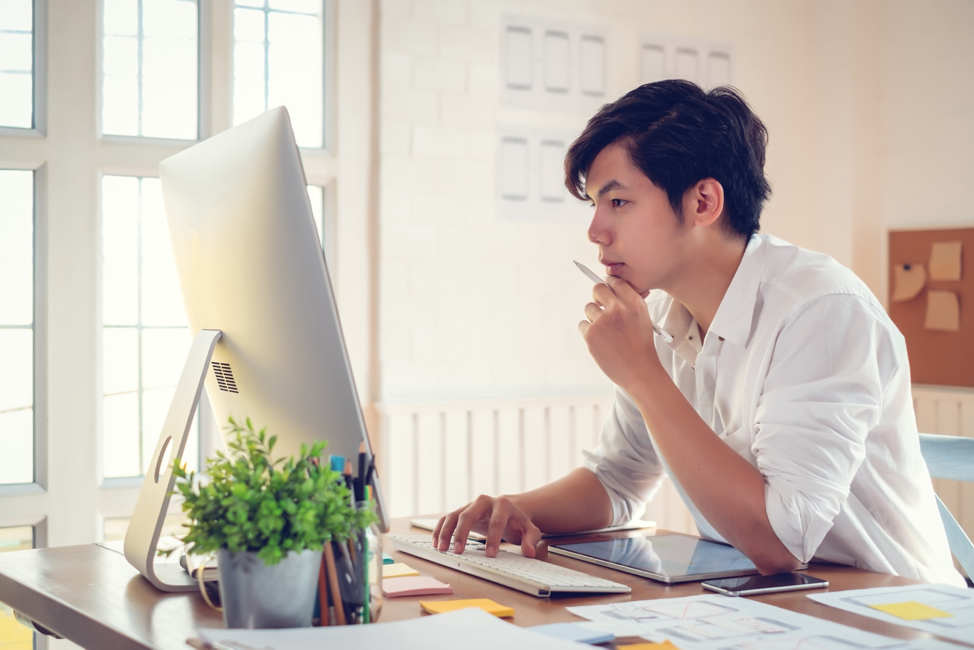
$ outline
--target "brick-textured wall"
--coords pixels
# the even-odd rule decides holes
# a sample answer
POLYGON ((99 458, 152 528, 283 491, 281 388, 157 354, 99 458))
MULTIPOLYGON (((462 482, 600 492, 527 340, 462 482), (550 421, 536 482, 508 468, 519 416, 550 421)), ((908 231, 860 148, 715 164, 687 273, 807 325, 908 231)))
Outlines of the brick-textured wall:
POLYGON ((592 362, 575 328, 590 294, 590 285, 571 263, 575 258, 597 268, 595 247, 586 241, 586 222, 552 223, 498 219, 495 203, 495 170, 498 124, 553 125, 578 132, 589 115, 516 111, 500 107, 500 26, 503 13, 520 11, 517 4, 460 0, 383 0, 381 4, 380 155, 380 328, 381 396, 388 400, 610 392, 610 386, 592 362))

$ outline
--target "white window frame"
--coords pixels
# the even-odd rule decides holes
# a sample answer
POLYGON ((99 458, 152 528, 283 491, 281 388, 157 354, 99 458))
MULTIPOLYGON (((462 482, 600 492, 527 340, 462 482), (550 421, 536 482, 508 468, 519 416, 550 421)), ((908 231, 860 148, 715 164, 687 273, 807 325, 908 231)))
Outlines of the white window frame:
MULTIPOLYGON (((101 410, 102 406, 101 239, 101 180, 104 175, 157 176, 158 162, 195 142, 101 135, 101 0, 35 1, 35 116, 33 129, 0 128, 0 167, 35 171, 35 483, 0 487, 0 526, 33 525, 37 547, 84 544, 102 540, 104 518, 131 516, 142 479, 103 479, 102 470, 101 410), (48 33, 59 34, 48 42, 48 33)), ((358 0, 325 0, 325 148, 301 150, 308 183, 324 187, 327 252, 348 346, 366 418, 372 420, 376 362, 374 261, 376 257, 376 141, 375 106, 377 17, 372 3, 358 0)), ((201 139, 230 127, 232 103, 232 0, 200 0, 200 133, 201 139)))

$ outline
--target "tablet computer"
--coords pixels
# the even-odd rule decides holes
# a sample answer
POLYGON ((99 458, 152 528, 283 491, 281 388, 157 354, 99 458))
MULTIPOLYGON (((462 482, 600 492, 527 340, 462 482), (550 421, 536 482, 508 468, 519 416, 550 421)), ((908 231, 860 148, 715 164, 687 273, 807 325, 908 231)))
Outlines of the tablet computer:
POLYGON ((730 545, 704 540, 698 537, 674 533, 652 536, 550 545, 547 549, 553 553, 574 558, 667 583, 675 583, 758 574, 758 570, 746 556, 730 545))

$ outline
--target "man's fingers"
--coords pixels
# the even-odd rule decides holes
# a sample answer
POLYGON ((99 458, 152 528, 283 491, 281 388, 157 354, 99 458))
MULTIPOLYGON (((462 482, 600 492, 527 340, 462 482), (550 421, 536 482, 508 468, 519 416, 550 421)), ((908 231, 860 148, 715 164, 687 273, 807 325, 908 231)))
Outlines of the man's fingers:
POLYGON ((536 547, 543 537, 540 529, 531 522, 527 522, 526 530, 522 534, 521 547, 522 553, 525 557, 532 558, 536 557, 536 547))
POLYGON ((583 311, 586 317, 589 321, 593 323, 603 314, 603 310, 595 304, 590 302, 584 306, 583 311))
POLYGON ((441 551, 447 550, 454 532, 461 509, 450 513, 441 519, 438 523, 437 528, 434 532, 434 543, 437 549, 441 551))
POLYGON ((507 499, 499 498, 495 502, 493 511, 488 524, 485 554, 489 557, 495 557, 501 541, 511 515, 512 505, 507 499))
POLYGON ((478 522, 490 516, 492 509, 492 498, 482 495, 460 512, 457 522, 457 526, 454 532, 454 553, 458 554, 462 553, 465 548, 468 536, 473 526, 478 522))

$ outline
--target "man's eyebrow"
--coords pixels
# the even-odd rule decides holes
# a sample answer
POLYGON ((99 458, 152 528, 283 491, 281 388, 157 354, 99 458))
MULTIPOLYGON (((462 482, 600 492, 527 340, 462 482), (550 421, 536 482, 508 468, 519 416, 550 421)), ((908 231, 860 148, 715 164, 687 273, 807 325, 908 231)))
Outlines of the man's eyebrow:
POLYGON ((613 190, 618 189, 626 189, 619 181, 615 180, 611 180, 599 189, 598 194, 598 198, 602 197, 607 193, 613 190))

